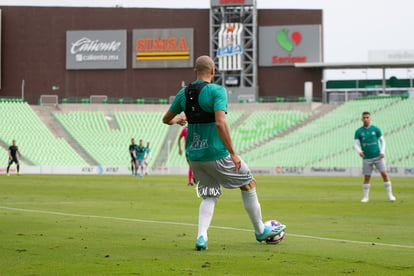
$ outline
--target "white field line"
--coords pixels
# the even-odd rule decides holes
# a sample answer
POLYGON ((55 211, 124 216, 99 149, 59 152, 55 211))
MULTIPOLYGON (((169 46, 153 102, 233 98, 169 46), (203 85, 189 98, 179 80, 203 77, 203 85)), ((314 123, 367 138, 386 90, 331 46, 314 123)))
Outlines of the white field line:
MULTIPOLYGON (((74 217, 91 218, 105 219, 114 220, 135 222, 154 223, 162 224, 179 225, 190 226, 197 227, 197 224, 175 222, 161 221, 147 220, 127 218, 115 217, 103 216, 89 215, 75 214, 59 212, 38 210, 27 209, 15 208, 4 206, 0 206, 0 209, 3 209, 15 211, 35 213, 74 217)), ((361 244, 368 245, 377 245, 381 246, 394 247, 407 248, 414 249, 414 246, 407 245, 391 244, 372 242, 368 242, 358 241, 339 239, 319 237, 314 236, 286 233, 286 235, 295 237, 313 239, 331 241, 347 243, 361 244)), ((252 230, 238 228, 218 226, 210 226, 210 228, 239 231, 252 232, 252 230)))

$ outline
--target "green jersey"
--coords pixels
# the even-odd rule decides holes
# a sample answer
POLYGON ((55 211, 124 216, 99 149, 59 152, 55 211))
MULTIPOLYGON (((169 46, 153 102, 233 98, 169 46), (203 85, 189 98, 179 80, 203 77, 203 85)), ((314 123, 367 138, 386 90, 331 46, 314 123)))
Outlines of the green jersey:
MULTIPOLYGON (((212 123, 196 123, 188 125, 188 131, 186 143, 186 151, 188 155, 188 160, 195 161, 204 161, 219 160, 230 154, 222 142, 218 134, 215 122, 212 123)), ((201 89, 198 100, 200 107, 206 112, 213 113, 216 111, 221 110, 227 113, 228 104, 227 99, 227 93, 224 87, 216 84, 209 84, 201 89)), ((169 110, 175 114, 179 114, 185 110, 186 106, 185 88, 182 88, 177 94, 169 110)), ((196 81, 192 83, 200 83, 203 81, 196 81)))
POLYGON ((370 159, 378 157, 380 154, 380 150, 379 139, 382 135, 382 134, 381 130, 377 127, 372 125, 367 128, 363 127, 361 127, 356 130, 354 139, 358 139, 360 141, 361 149, 364 153, 364 159, 370 159))
POLYGON ((135 149, 136 155, 137 160, 144 160, 145 155, 146 151, 144 146, 141 146, 137 145, 135 149))

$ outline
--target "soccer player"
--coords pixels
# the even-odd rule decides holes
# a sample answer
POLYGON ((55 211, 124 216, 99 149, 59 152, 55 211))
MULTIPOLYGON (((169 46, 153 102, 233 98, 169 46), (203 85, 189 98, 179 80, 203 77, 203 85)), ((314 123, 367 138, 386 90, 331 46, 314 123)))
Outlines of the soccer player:
POLYGON ((256 192, 256 182, 248 167, 238 155, 233 145, 228 124, 226 120, 227 106, 227 92, 224 87, 211 83, 215 73, 215 66, 213 60, 208 56, 201 56, 196 59, 195 72, 197 79, 188 86, 179 90, 171 106, 162 119, 164 123, 170 125, 175 124, 184 125, 188 123, 188 130, 186 148, 190 165, 200 182, 197 191, 202 199, 199 209, 198 232, 195 246, 196 250, 205 250, 208 246, 208 237, 207 233, 213 216, 215 206, 222 192, 222 187, 230 189, 239 188, 241 192, 241 196, 244 207, 254 227, 256 240, 260 242, 277 235, 286 229, 286 225, 274 226, 268 226, 263 224, 261 209, 256 192), (180 114, 184 111, 185 115, 180 114))
POLYGON ((138 146, 135 148, 136 160, 137 171, 140 171, 140 177, 143 178, 144 176, 144 167, 145 166, 144 162, 146 150, 145 152, 145 146, 143 146, 143 140, 141 139, 140 138, 138 146))
POLYGON ((145 167, 145 175, 148 175, 149 173, 149 163, 152 157, 150 147, 150 142, 148 141, 146 146, 145 149, 144 165, 145 167))
POLYGON ((18 155, 20 158, 20 153, 16 144, 16 140, 13 140, 11 146, 9 146, 8 153, 9 158, 8 165, 6 171, 6 175, 9 176, 10 176, 9 172, 10 166, 14 163, 16 164, 17 174, 18 175, 20 174, 19 169, 20 171, 20 166, 18 158, 18 155))
POLYGON ((136 150, 137 144, 136 146, 135 141, 133 137, 131 140, 131 143, 129 147, 129 151, 131 158, 131 171, 133 176, 137 176, 137 168, 136 164, 137 160, 136 155, 136 150))
MULTIPOLYGON (((178 151, 179 155, 182 155, 183 152, 182 147, 182 139, 184 142, 184 148, 186 147, 186 143, 188 130, 188 127, 184 127, 181 132, 178 139, 178 151)), ((188 186, 192 186, 197 182, 194 177, 194 174, 190 166, 189 165, 188 174, 188 186)), ((188 157, 186 152, 186 158, 187 162, 189 162, 188 157)))
POLYGON ((387 192, 388 198, 391 202, 397 200, 392 193, 392 186, 390 178, 387 172, 385 161, 384 159, 386 143, 381 131, 378 127, 371 125, 371 117, 369 112, 362 112, 362 118, 363 126, 356 130, 354 138, 354 147, 357 152, 363 159, 363 173, 364 177, 363 188, 363 197, 361 202, 365 203, 369 201, 370 181, 374 165, 377 168, 383 179, 385 188, 387 192))

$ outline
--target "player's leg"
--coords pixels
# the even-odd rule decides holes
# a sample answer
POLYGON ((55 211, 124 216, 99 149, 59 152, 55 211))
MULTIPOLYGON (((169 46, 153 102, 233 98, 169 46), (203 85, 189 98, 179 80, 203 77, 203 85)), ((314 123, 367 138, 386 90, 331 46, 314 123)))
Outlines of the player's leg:
POLYGON ((286 225, 274 226, 266 226, 263 224, 261 208, 256 191, 256 182, 254 178, 250 183, 241 187, 240 187, 242 198, 243 205, 254 227, 255 231, 256 240, 260 242, 265 240, 270 237, 275 236, 279 234, 286 229, 286 225))
POLYGON ((363 162, 363 169, 362 167, 364 177, 363 186, 363 197, 361 200, 362 203, 365 203, 369 201, 370 183, 371 176, 373 169, 373 163, 372 159, 364 159, 363 162))
POLYGON ((186 160, 188 164, 189 167, 188 172, 188 178, 187 185, 189 186, 193 186, 193 181, 194 173, 190 165, 190 162, 188 158, 187 151, 185 154, 186 160))
POLYGON ((20 175, 20 164, 18 160, 17 159, 16 165, 17 175, 20 175))
POLYGON ((395 201, 396 199, 392 192, 392 184, 386 168, 385 160, 382 158, 375 163, 375 165, 380 172, 381 176, 382 176, 385 189, 386 189, 387 195, 390 201, 395 201))
POLYGON ((253 177, 247 164, 241 159, 241 166, 238 172, 235 172, 233 160, 228 156, 216 162, 217 170, 220 175, 219 182, 224 188, 240 188, 243 205, 254 227, 256 239, 259 241, 263 241, 270 237, 275 236, 284 231, 286 227, 285 225, 277 226, 265 226, 262 220, 262 215, 261 208, 256 191, 256 181, 253 177))
POLYGON ((148 175, 149 173, 149 163, 146 161, 144 161, 144 167, 145 175, 148 175))
POLYGON ((142 160, 137 161, 139 162, 139 164, 138 169, 140 173, 140 177, 143 178, 144 176, 144 161, 142 160))
POLYGON ((192 167, 189 167, 188 174, 188 184, 186 185, 191 186, 193 186, 193 181, 194 173, 192 169, 190 168, 192 167))
POLYGON ((139 168, 139 160, 137 160, 139 159, 135 160, 135 176, 138 176, 139 168))
POLYGON ((364 175, 363 188, 363 199, 362 197, 361 202, 365 203, 369 201, 370 184, 370 180, 371 176, 369 175, 364 175))
POLYGON ((135 174, 135 162, 132 158, 131 160, 131 172, 134 177, 135 174))
POLYGON ((9 172, 10 167, 13 162, 12 160, 9 160, 8 165, 6 171, 6 175, 9 176, 10 175, 9 172))
POLYGON ((384 186, 386 190, 388 197, 390 201, 395 201, 396 199, 392 192, 392 184, 387 172, 388 171, 384 171, 380 173, 383 178, 384 182, 384 186))
POLYGON ((203 199, 200 204, 199 208, 198 227, 197 238, 195 246, 196 250, 203 250, 207 249, 208 243, 208 230, 212 220, 214 213, 215 206, 221 193, 221 188, 219 184, 215 181, 214 177, 210 176, 207 171, 212 168, 207 168, 206 162, 194 162, 198 164, 193 168, 199 177, 200 183, 197 187, 197 195, 203 199))
POLYGON ((253 178, 250 183, 240 188, 243 205, 254 227, 256 235, 263 233, 265 227, 262 220, 261 207, 257 197, 256 188, 256 182, 253 178))
POLYGON ((196 249, 199 250, 203 250, 207 249, 208 245, 208 237, 207 232, 210 226, 214 213, 215 206, 219 198, 215 197, 205 197, 200 204, 199 209, 198 225, 198 229, 196 245, 196 249))

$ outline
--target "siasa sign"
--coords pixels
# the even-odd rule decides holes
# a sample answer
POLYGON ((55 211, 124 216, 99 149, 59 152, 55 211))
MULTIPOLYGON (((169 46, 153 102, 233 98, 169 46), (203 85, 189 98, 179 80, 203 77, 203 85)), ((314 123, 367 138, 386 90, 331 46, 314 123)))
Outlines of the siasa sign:
POLYGON ((290 26, 279 26, 259 27, 259 66, 287 66, 303 62, 318 62, 322 61, 321 48, 321 25, 294 25, 290 26))
POLYGON ((134 51, 133 56, 133 68, 182 68, 193 67, 193 29, 189 28, 182 28, 180 29, 151 29, 133 30, 133 47, 134 51))
POLYGON ((66 36, 66 69, 70 70, 81 69, 126 69, 126 30, 109 30, 107 31, 67 31, 66 36))

